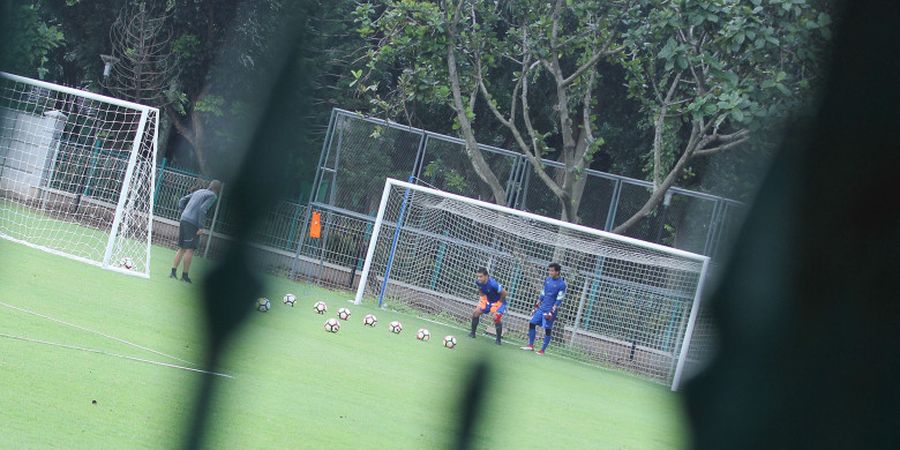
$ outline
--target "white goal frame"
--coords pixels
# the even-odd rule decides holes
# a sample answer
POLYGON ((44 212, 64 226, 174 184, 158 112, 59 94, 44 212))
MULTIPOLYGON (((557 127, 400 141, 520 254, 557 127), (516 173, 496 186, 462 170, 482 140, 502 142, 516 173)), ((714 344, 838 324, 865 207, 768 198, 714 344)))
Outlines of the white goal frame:
MULTIPOLYGON (((370 278, 377 245, 382 229, 386 224, 385 213, 392 190, 396 196, 397 189, 402 189, 404 193, 403 205, 399 213, 402 222, 403 211, 406 207, 406 199, 411 192, 421 192, 461 202, 469 205, 523 218, 532 221, 591 235, 603 240, 612 240, 686 259, 696 262, 701 268, 699 272, 699 280, 691 304, 691 309, 684 332, 671 385, 672 390, 677 390, 681 386, 685 371, 685 365, 694 329, 699 313, 703 288, 708 275, 709 257, 604 231, 490 203, 402 181, 388 178, 385 183, 378 211, 371 234, 354 302, 361 305, 370 278)), ((395 242, 391 246, 388 268, 392 261, 395 242)), ((386 272, 391 273, 389 267, 386 272)), ((391 222, 391 226, 397 225, 391 222)))
MULTIPOLYGON (((95 258, 87 257, 48 245, 31 242, 27 239, 0 232, 0 238, 5 239, 50 253, 128 275, 149 278, 154 214, 153 187, 156 183, 158 140, 160 113, 158 108, 148 106, 86 91, 7 73, 0 71, 0 81, 16 83, 37 90, 44 90, 81 99, 85 104, 89 101, 121 108, 120 110, 140 115, 131 142, 121 187, 117 192, 115 203, 90 199, 83 200, 91 205, 113 210, 111 223, 100 219, 93 226, 104 230, 108 233, 101 257, 95 258), (136 241, 129 233, 127 222, 136 216, 146 226, 140 233, 138 246, 143 247, 143 255, 135 254, 141 258, 135 262, 136 269, 128 269, 113 258, 123 256, 121 249, 124 240, 136 241), (140 208, 134 208, 136 187, 131 185, 141 152, 146 155, 141 163, 150 185, 149 194, 140 208)), ((50 168, 45 170, 53 171, 57 162, 53 161, 50 168)))

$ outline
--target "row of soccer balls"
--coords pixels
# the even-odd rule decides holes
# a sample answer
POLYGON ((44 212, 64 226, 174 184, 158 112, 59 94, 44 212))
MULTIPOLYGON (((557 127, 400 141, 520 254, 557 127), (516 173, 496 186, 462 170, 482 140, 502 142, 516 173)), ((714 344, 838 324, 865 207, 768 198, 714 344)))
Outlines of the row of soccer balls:
MULTIPOLYGON (((325 322, 323 326, 325 330, 331 333, 337 333, 341 327, 340 322, 334 318, 330 318, 325 322)), ((271 308, 271 304, 268 298, 259 298, 257 301, 257 310, 261 312, 268 312, 271 308)), ((431 334, 429 330, 422 328, 416 332, 416 338, 421 341, 426 342, 430 340, 431 334)), ((312 307, 317 314, 324 315, 328 309, 326 302, 318 301, 312 307)), ((443 339, 443 346, 450 349, 454 348, 457 344, 457 339, 453 336, 445 336, 443 339)), ((393 321, 388 324, 389 330, 395 334, 401 334, 403 327, 399 321, 393 321)), ((367 314, 363 319, 363 325, 373 327, 377 324, 378 320, 373 314, 367 314)), ((337 314, 340 319, 346 321, 352 314, 348 308, 343 307, 338 309, 337 314)), ((297 300, 295 295, 288 293, 283 298, 283 304, 293 307, 297 300)))

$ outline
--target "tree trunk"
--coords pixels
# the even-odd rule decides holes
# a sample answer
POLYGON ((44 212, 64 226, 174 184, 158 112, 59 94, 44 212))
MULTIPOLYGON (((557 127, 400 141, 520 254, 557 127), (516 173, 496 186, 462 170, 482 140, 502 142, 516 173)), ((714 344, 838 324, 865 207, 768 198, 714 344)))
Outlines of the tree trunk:
POLYGON ((472 129, 462 97, 454 49, 455 35, 450 30, 450 44, 448 48, 447 62, 453 100, 453 107, 456 112, 462 134, 466 144, 466 151, 476 173, 490 188, 493 194, 495 203, 500 205, 507 206, 507 196, 505 190, 485 160, 479 148, 472 129))
POLYGON ((208 156, 206 153, 205 127, 199 112, 195 110, 191 113, 192 120, 191 120, 194 131, 194 141, 193 146, 195 156, 200 172, 205 175, 210 175, 210 168, 208 164, 208 156))
MULTIPOLYGON (((200 112, 193 108, 190 114, 190 123, 185 123, 178 114, 170 108, 165 108, 177 132, 186 139, 193 149, 195 158, 200 172, 205 175, 210 175, 210 169, 208 163, 208 155, 206 154, 205 137, 205 129, 200 112)), ((192 104, 196 103, 203 96, 208 92, 208 88, 204 87, 197 96, 193 99, 192 104)))
POLYGON ((613 229, 613 233, 622 234, 638 222, 651 214, 663 199, 668 189, 672 187, 686 165, 693 156, 696 149, 696 144, 693 139, 688 144, 684 152, 666 177, 659 186, 655 186, 654 190, 650 197, 641 208, 641 209, 623 223, 613 229))

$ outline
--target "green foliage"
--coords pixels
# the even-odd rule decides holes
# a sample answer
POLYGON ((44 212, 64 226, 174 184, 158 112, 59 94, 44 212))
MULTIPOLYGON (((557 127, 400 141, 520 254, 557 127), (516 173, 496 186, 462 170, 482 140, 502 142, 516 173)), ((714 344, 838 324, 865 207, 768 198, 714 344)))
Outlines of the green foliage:
POLYGON ((422 176, 432 185, 439 185, 445 190, 459 194, 466 194, 470 188, 466 176, 462 174, 452 167, 446 165, 442 159, 438 158, 428 163, 423 170, 422 176))
POLYGON ((220 95, 207 95, 197 99, 194 103, 194 109, 200 112, 212 115, 216 117, 222 117, 224 114, 223 107, 225 103, 225 99, 220 95))
POLYGON ((200 38, 195 34, 189 32, 181 35, 172 42, 172 52, 178 60, 179 65, 193 64, 200 58, 203 52, 203 43, 200 38))
POLYGON ((668 143, 674 141, 676 145, 666 145, 663 171, 667 172, 679 155, 686 150, 688 130, 695 126, 703 128, 701 137, 730 134, 743 130, 758 130, 797 112, 807 104, 819 80, 821 53, 829 34, 830 17, 807 0, 781 0, 742 2, 727 0, 708 2, 672 2, 655 0, 640 2, 640 6, 632 10, 626 35, 627 49, 620 62, 627 70, 627 82, 631 97, 641 103, 648 118, 645 124, 652 127, 654 117, 664 112, 667 116, 664 134, 668 143))
POLYGON ((6 31, 12 39, 8 42, 3 43, 5 53, 4 58, 9 66, 3 69, 11 72, 27 76, 36 76, 42 79, 46 77, 53 67, 53 63, 50 59, 51 52, 65 43, 63 30, 52 19, 48 19, 41 6, 41 2, 24 2, 9 8, 12 15, 8 22, 13 28, 6 31))
MULTIPOLYGON (((629 2, 566 2, 557 8, 556 3, 532 0, 491 2, 465 0, 439 3, 416 0, 395 0, 384 2, 364 2, 356 10, 357 30, 368 42, 362 70, 353 71, 357 92, 377 114, 413 122, 410 112, 425 108, 453 113, 450 127, 468 139, 467 133, 499 141, 530 155, 557 159, 580 177, 601 149, 605 139, 595 136, 605 118, 596 114, 597 64, 615 52, 620 33, 616 26, 629 2), (584 129, 581 118, 585 101, 591 118, 591 131, 584 129), (475 126, 475 130, 465 129, 460 112, 475 126), (528 115, 527 126, 523 125, 526 106, 528 115)), ((559 197, 577 197, 578 184, 568 175, 558 180, 540 179, 553 186, 559 197)), ((480 165, 476 157, 471 164, 480 165)))

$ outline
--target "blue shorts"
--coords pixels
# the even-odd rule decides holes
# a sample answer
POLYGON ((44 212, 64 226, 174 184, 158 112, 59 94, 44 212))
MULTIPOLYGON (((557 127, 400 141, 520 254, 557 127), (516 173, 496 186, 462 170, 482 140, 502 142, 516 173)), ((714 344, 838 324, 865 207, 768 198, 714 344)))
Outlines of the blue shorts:
POLYGON ((529 323, 535 325, 539 325, 546 329, 552 329, 553 323, 555 320, 555 315, 549 320, 544 316, 545 312, 538 308, 534 313, 529 323))

